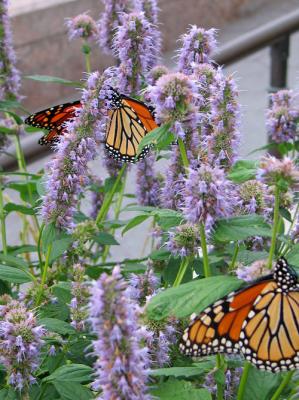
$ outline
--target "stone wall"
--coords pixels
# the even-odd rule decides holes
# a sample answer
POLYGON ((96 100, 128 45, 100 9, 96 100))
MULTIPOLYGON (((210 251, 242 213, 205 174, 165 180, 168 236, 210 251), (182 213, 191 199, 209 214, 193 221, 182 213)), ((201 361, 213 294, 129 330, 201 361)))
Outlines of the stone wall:
MULTIPOLYGON (((18 66, 23 75, 29 75, 38 74, 51 75, 73 80, 79 80, 83 78, 84 64, 83 57, 80 52, 80 42, 69 42, 65 33, 64 19, 88 10, 96 20, 103 8, 101 0, 76 0, 29 12, 13 17, 12 22, 15 46, 18 59, 18 66)), ((255 10, 262 2, 263 4, 268 0, 160 0, 160 19, 163 38, 163 51, 169 51, 176 48, 178 36, 185 32, 189 24, 196 24, 207 28, 212 27, 221 28, 230 21, 247 12, 255 10)), ((23 92, 26 97, 25 106, 31 111, 50 105, 59 101, 79 97, 75 89, 54 84, 43 84, 24 79, 23 84, 23 92)), ((104 55, 98 47, 94 45, 92 60, 93 69, 103 69, 113 63, 113 59, 104 55)))

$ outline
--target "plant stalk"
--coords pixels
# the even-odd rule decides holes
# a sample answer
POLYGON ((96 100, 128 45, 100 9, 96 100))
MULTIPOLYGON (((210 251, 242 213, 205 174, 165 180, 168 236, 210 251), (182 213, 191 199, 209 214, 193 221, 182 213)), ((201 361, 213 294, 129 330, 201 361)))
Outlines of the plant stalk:
POLYGON ((276 241, 279 225, 279 211, 280 195, 280 191, 278 186, 276 186, 275 191, 275 198, 274 211, 273 226, 271 244, 269 253, 268 264, 268 268, 271 269, 276 246, 276 241))
POLYGON ((189 161, 188 159, 186 150, 185 145, 182 139, 180 137, 178 140, 178 143, 180 151, 183 164, 185 168, 188 168, 189 166, 189 161))
POLYGON ((238 392, 237 396, 237 400, 244 400, 242 399, 247 400, 245 399, 244 399, 244 395, 247 381, 250 368, 251 368, 251 364, 249 362, 245 362, 243 372, 242 374, 238 392))
POLYGON ((4 208, 3 193, 3 189, 1 184, 0 191, 0 212, 1 230, 1 234, 3 251, 4 255, 7 255, 7 245, 6 232, 5 213, 4 208))
POLYGON ((51 243, 48 247, 46 257, 44 266, 42 274, 42 278, 39 291, 37 297, 36 301, 36 305, 39 306, 40 304, 44 288, 45 283, 47 278, 47 274, 49 265, 49 261, 52 248, 52 244, 51 243))
MULTIPOLYGON (((223 394, 223 385, 221 383, 217 382, 217 400, 222 400, 224 399, 223 394)), ((221 354, 218 353, 216 356, 216 365, 217 369, 222 369, 223 363, 223 359, 221 355, 221 354)))
POLYGON ((175 287, 179 286, 183 279, 188 266, 189 265, 190 257, 184 257, 181 262, 178 273, 174 282, 173 287, 175 287))
POLYGON ((295 371, 293 370, 294 371, 289 371, 285 376, 278 388, 274 394, 271 398, 271 400, 277 400, 279 399, 281 394, 283 391, 287 386, 290 382, 292 378, 295 371))
POLYGON ((104 201, 95 221, 97 225, 100 225, 104 220, 108 212, 115 193, 117 189, 123 175, 126 169, 126 164, 123 164, 122 168, 120 170, 116 180, 110 192, 105 196, 104 201))
POLYGON ((211 272, 209 263, 207 246, 205 230, 203 223, 200 223, 199 227, 200 233, 201 244, 203 256, 203 263, 205 279, 206 278, 211 276, 211 272))
POLYGON ((239 243, 237 242, 235 246, 233 255, 231 263, 229 267, 229 271, 232 271, 234 269, 237 258, 239 251, 239 243))

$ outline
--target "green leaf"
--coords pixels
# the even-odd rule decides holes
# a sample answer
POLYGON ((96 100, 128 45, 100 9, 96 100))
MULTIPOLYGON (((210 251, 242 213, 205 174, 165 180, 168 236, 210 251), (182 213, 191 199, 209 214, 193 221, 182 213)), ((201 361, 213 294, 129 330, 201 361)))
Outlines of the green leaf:
POLYGON ((128 231, 136 226, 140 225, 143 222, 149 218, 151 216, 148 214, 142 214, 144 215, 139 215, 131 219, 129 223, 128 223, 122 231, 122 235, 128 231))
POLYGON ((86 365, 82 364, 67 364, 69 365, 64 365, 56 370, 49 376, 43 379, 43 382, 63 381, 82 383, 86 383, 91 381, 91 376, 93 372, 92 368, 86 365))
POLYGON ((229 179, 236 183, 242 183, 246 181, 251 179, 255 179, 257 170, 258 164, 256 161, 244 160, 240 160, 235 163, 232 168, 228 176, 229 179))
POLYGON ((162 248, 157 250, 156 250, 152 252, 149 256, 152 260, 165 260, 169 259, 169 258, 171 254, 168 250, 162 248))
POLYGON ((41 82, 48 83, 52 83, 61 84, 66 86, 77 87, 75 88, 82 87, 82 83, 78 81, 72 81, 57 77, 50 76, 46 75, 30 75, 28 76, 24 76, 25 79, 28 79, 41 82))
POLYGON ((212 237, 213 240, 217 242, 222 242, 239 241, 247 239, 249 237, 254 236, 271 237, 272 233, 271 227, 264 221, 263 217, 255 214, 251 214, 238 217, 233 217, 231 218, 218 220, 215 225, 215 228, 212 237))
POLYGON ((198 376, 205 373, 209 371, 214 368, 214 363, 210 361, 205 361, 207 362, 201 362, 200 365, 196 366, 182 367, 177 367, 163 368, 151 370, 150 373, 151 376, 182 377, 187 377, 198 376))
POLYGON ((49 260, 50 264, 64 253, 69 247, 73 240, 71 236, 69 235, 63 235, 62 237, 58 239, 53 241, 53 243, 49 260))
POLYGON ((119 244, 114 237, 114 236, 107 232, 100 232, 93 236, 93 240, 98 243, 102 245, 110 245, 108 246, 115 245, 119 245, 119 244))
POLYGON ((4 209, 6 212, 8 214, 15 211, 26 215, 35 215, 35 211, 33 208, 24 206, 25 205, 20 205, 12 203, 7 203, 4 207, 4 209))
POLYGON ((55 297, 57 297, 60 301, 66 303, 64 304, 69 304, 73 296, 72 297, 71 290, 71 282, 60 282, 55 285, 52 286, 52 291, 55 297))
POLYGON ((42 239, 41 237, 42 243, 42 247, 43 253, 46 253, 49 246, 50 245, 52 245, 58 234, 54 223, 50 223, 44 227, 42 234, 42 239))
POLYGON ((157 397, 161 400, 212 400, 212 397, 208 390, 204 389, 196 389, 189 381, 179 380, 172 378, 166 382, 159 384, 157 389, 153 389, 151 392, 152 395, 157 397))
POLYGON ((17 400, 18 398, 17 393, 11 388, 2 388, 4 389, 0 390, 0 400, 17 400))
POLYGON ((166 289, 152 298, 147 307, 147 313, 150 319, 159 320, 163 319, 169 316, 175 316, 179 318, 187 317, 193 313, 198 313, 220 298, 228 294, 228 293, 241 287, 242 281, 232 276, 224 276, 220 275, 186 283, 179 286, 180 287, 166 289))
POLYGON ((11 267, 4 265, 0 265, 0 279, 1 279, 7 282, 15 283, 19 284, 28 282, 33 281, 33 278, 30 273, 23 270, 12 267, 11 267))
POLYGON ((258 370, 251 366, 249 372, 245 388, 245 392, 243 398, 247 400, 268 400, 272 398, 272 396, 279 385, 281 383, 283 374, 279 373, 274 374, 270 372, 266 372, 258 370))
POLYGON ((146 146, 155 145, 157 145, 161 140, 165 140, 165 137, 169 131, 169 129, 171 125, 172 124, 168 123, 156 128, 146 135, 141 141, 138 147, 138 151, 137 155, 139 155, 146 146))
POLYGON ((245 249, 241 249, 243 250, 240 250, 237 257, 237 261, 240 262, 245 265, 249 265, 254 262, 258 260, 268 259, 268 252, 264 251, 250 251, 245 249))
POLYGON ((94 397, 91 391, 87 387, 83 386, 78 383, 74 382, 61 382, 63 381, 56 382, 56 381, 52 384, 54 384, 55 388, 60 395, 61 396, 61 400, 90 400, 94 398, 94 397))
POLYGON ((19 254, 28 253, 38 252, 37 251, 37 246, 33 245, 20 245, 22 246, 17 246, 9 247, 8 250, 11 255, 16 256, 19 254))
POLYGON ((46 329, 51 332, 55 332, 62 335, 72 334, 76 334, 76 330, 68 323, 55 318, 42 318, 40 319, 39 320, 39 324, 45 326, 46 329))
POLYGON ((22 258, 13 256, 11 255, 5 255, 2 253, 0 253, 0 262, 4 262, 6 264, 11 267, 14 267, 22 269, 28 269, 28 263, 23 260, 22 258))
POLYGON ((299 244, 295 244, 292 248, 290 252, 286 255, 288 263, 294 266, 299 268, 299 244))

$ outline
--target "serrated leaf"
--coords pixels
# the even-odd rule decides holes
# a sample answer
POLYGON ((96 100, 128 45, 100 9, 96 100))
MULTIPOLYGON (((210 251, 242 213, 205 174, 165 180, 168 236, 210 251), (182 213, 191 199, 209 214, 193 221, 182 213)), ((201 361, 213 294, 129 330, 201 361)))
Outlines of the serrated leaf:
POLYGON ((6 212, 8 214, 15 211, 16 212, 27 215, 35 215, 35 211, 33 208, 24 206, 25 205, 20 205, 12 203, 7 203, 4 207, 4 209, 6 212))
POLYGON ((130 221, 125 227, 122 231, 122 235, 123 235, 128 231, 133 228, 139 225, 150 217, 150 215, 148 214, 142 214, 144 215, 139 215, 135 217, 133 217, 130 221))
POLYGON ((61 396, 61 400, 90 400, 94 398, 94 397, 91 391, 87 387, 83 386, 78 383, 74 382, 60 382, 62 381, 56 382, 56 381, 52 384, 54 384, 55 388, 60 395, 61 396))
POLYGON ((78 87, 82 87, 82 83, 78 81, 72 81, 65 79, 57 77, 45 75, 31 75, 23 77, 26 79, 47 83, 52 83, 61 84, 67 86, 78 87))
POLYGON ((162 382, 164 383, 159 384, 157 388, 152 390, 151 393, 152 395, 157 397, 161 400, 212 400, 212 396, 207 389, 198 389, 193 386, 190 382, 182 380, 178 380, 171 377, 167 382, 162 382))
POLYGON ((199 366, 177 367, 163 368, 151 370, 150 373, 151 376, 182 377, 187 377, 198 376, 207 372, 214 368, 215 365, 216 364, 210 361, 205 361, 207 362, 201 362, 199 366))
POLYGON ((139 155, 146 146, 154 145, 158 145, 159 141, 165 140, 165 136, 169 131, 169 129, 171 125, 168 123, 156 128, 149 133, 145 136, 143 138, 139 144, 138 149, 137 155, 139 155))
POLYGON ((207 307, 212 303, 231 292, 241 287, 242 281, 232 276, 224 276, 220 275, 186 283, 174 288, 167 289, 154 296, 149 303, 146 309, 148 315, 150 319, 159 320, 163 319, 169 316, 175 316, 179 318, 187 317, 193 313, 198 313, 207 307))
POLYGON ((53 243, 50 255, 49 262, 50 264, 59 257, 64 254, 64 253, 69 247, 73 240, 71 236, 66 236, 66 235, 53 241, 53 243))
POLYGON ((28 269, 28 263, 23 260, 22 258, 11 255, 5 255, 2 253, 0 253, 0 261, 5 263, 6 264, 11 267, 14 267, 22 269, 28 269))
POLYGON ((115 245, 119 245, 119 244, 114 237, 114 236, 107 232, 100 232, 93 236, 93 240, 98 243, 102 245, 110 245, 108 246, 115 245))
POLYGON ((47 330, 51 332, 55 332, 62 335, 72 334, 76 334, 76 330, 68 323, 64 321, 54 318, 43 318, 39 319, 39 324, 44 326, 47 330))
POLYGON ((50 223, 44 227, 42 234, 42 249, 44 253, 46 253, 49 246, 50 245, 52 245, 57 235, 57 231, 54 223, 50 223))
POLYGON ((241 241, 253 236, 271 237, 272 231, 270 225, 265 222, 262 216, 251 214, 242 216, 218 220, 215 225, 212 237, 213 241, 220 242, 241 241))
POLYGON ((33 278, 29 272, 25 272, 24 270, 11 267, 4 265, 0 265, 0 278, 4 281, 19 284, 28 282, 33 281, 33 278))
POLYGON ((243 398, 247 400, 267 400, 271 399, 273 394, 280 384, 282 380, 284 374, 278 373, 273 374, 273 373, 258 370, 252 366, 250 366, 244 394, 243 398))
POLYGON ((238 160, 233 166, 228 176, 229 179, 236 183, 242 183, 246 181, 251 179, 255 179, 257 170, 258 164, 256 161, 246 160, 238 160))
POLYGON ((87 365, 81 364, 67 364, 69 365, 64 365, 56 370, 49 376, 43 379, 43 382, 63 381, 83 383, 91 382, 91 374, 93 373, 93 369, 87 365))

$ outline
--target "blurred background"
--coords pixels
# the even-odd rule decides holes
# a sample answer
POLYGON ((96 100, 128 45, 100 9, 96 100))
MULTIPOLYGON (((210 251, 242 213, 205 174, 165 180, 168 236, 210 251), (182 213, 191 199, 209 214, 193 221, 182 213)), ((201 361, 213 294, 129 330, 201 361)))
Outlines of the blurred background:
MULTIPOLYGON (((240 158, 256 158, 256 154, 250 155, 251 151, 267 144, 264 115, 269 100, 268 96, 271 86, 298 88, 299 68, 299 54, 298 50, 299 36, 299 0, 160 0, 160 27, 163 38, 163 46, 162 61, 171 67, 175 67, 175 52, 178 46, 177 41, 191 23, 206 28, 218 28, 219 56, 216 60, 225 67, 226 73, 233 73, 240 90, 240 102, 242 106, 242 116, 240 158), (283 36, 277 36, 277 31, 283 26, 283 36), (273 83, 273 77, 279 78, 273 83)), ((84 60, 80 49, 81 45, 80 40, 70 42, 66 36, 65 18, 72 17, 86 11, 97 21, 104 6, 100 0, 10 0, 10 9, 15 50, 17 54, 19 69, 24 76, 37 74, 50 75, 77 81, 84 78, 84 60)), ((25 97, 24 106, 31 112, 60 103, 78 98, 79 94, 76 89, 60 85, 40 83, 24 79, 22 83, 22 93, 25 97)), ((50 151, 43 153, 43 149, 36 145, 39 135, 24 139, 25 154, 29 154, 31 149, 35 149, 34 156, 28 156, 29 165, 28 169, 33 172, 42 169, 51 156, 50 151)), ((92 51, 92 70, 101 70, 113 64, 113 59, 103 54, 98 46, 94 45, 92 51)), ((133 240, 129 244, 118 249, 118 256, 133 256, 133 240)), ((15 219, 11 214, 9 228, 9 237, 17 243, 15 219)), ((134 237, 143 241, 147 234, 144 224, 134 229, 134 237)), ((94 171, 103 178, 107 175, 100 160, 94 163, 94 171)), ((134 168, 132 168, 128 181, 127 191, 133 193, 135 185, 134 168)), ((3 165, 13 169, 13 165, 2 158, 3 165)), ((157 167, 163 172, 163 165, 157 167)))

